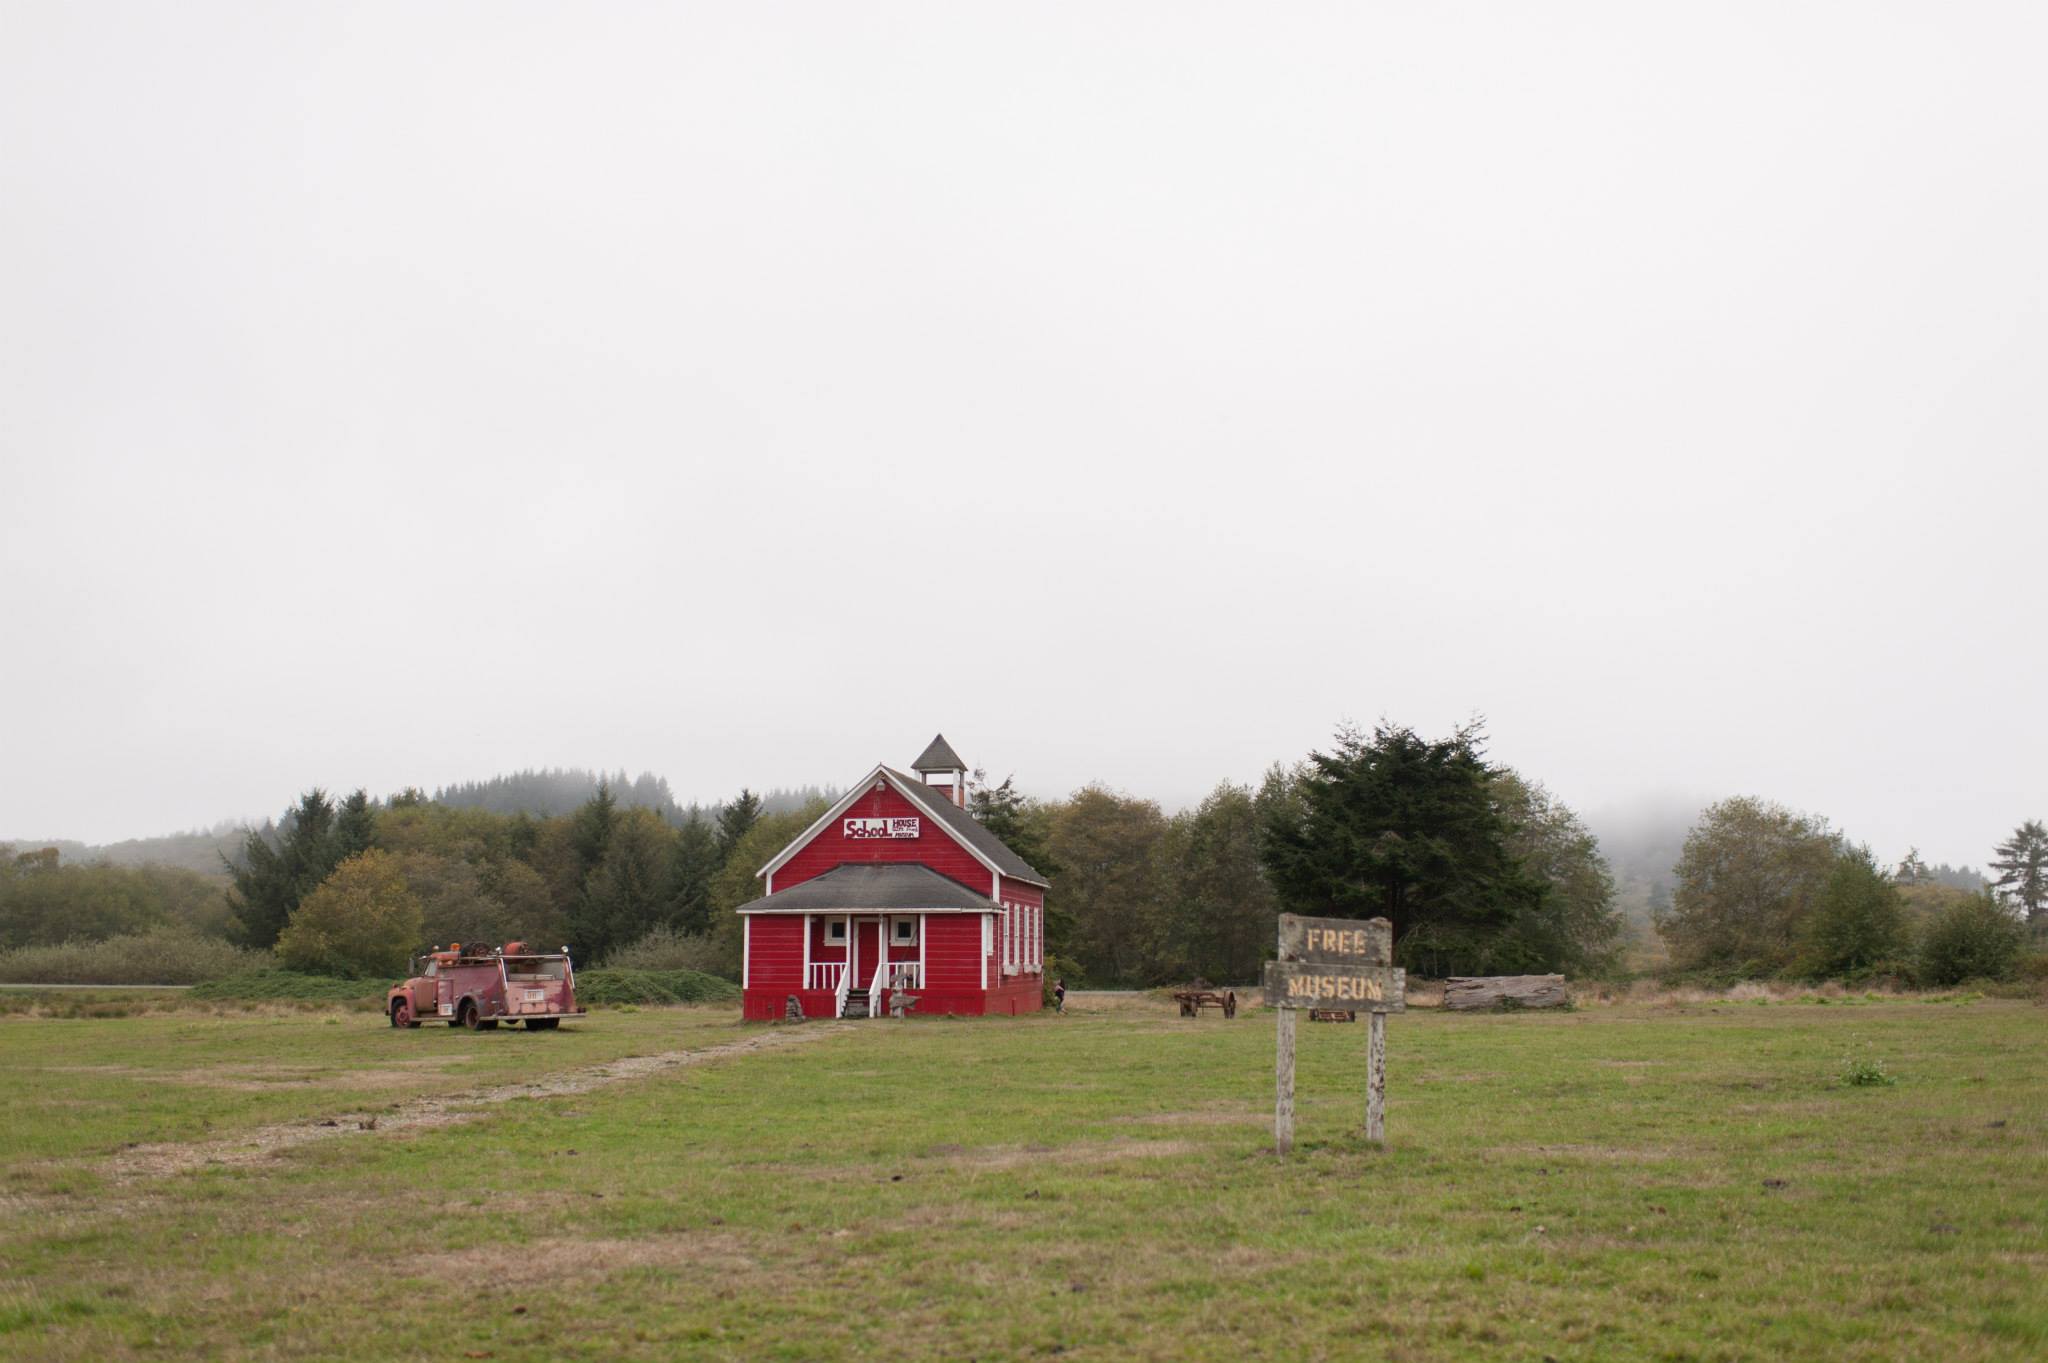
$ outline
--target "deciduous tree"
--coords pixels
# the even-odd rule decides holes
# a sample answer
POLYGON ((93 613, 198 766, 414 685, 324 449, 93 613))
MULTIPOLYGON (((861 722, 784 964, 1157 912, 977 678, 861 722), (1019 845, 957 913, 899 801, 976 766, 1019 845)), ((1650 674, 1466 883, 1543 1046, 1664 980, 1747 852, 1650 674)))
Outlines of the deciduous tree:
POLYGON ((1837 862, 1842 842, 1822 818, 1800 814, 1754 797, 1734 797, 1707 808, 1689 833, 1674 872, 1676 882, 1670 910, 1655 921, 1679 968, 1762 975, 1778 974, 1792 966, 1808 918, 1837 862))
POLYGON ((1904 944, 1904 919, 1900 887, 1877 867, 1867 848, 1848 848, 1836 858, 1805 926, 1799 957, 1800 972, 1813 979, 1839 979, 1900 965, 1904 944))
POLYGON ((360 977, 401 974, 422 934, 421 904, 408 886, 399 859, 374 848, 343 862, 297 906, 276 945, 279 958, 291 968, 310 973, 360 977))

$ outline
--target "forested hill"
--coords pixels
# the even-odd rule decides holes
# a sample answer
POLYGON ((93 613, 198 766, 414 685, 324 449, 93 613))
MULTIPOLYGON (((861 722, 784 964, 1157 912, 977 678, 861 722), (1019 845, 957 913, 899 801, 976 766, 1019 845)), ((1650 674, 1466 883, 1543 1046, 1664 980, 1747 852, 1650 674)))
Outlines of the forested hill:
POLYGON ((240 822, 225 821, 209 829, 96 845, 65 839, 0 839, 0 844, 10 844, 15 851, 49 847, 57 848, 63 864, 99 863, 124 867, 163 866, 187 870, 210 876, 223 875, 222 855, 234 853, 242 844, 244 829, 240 822))
MULTIPOLYGON (((674 824, 717 819, 723 803, 678 805, 665 778, 646 773, 632 777, 623 771, 607 774, 585 769, 530 770, 447 786, 434 792, 432 800, 453 807, 475 807, 498 813, 523 813, 542 818, 571 813, 592 798, 603 781, 621 807, 647 807, 674 824)), ((18 851, 55 847, 66 865, 102 864, 125 867, 165 866, 217 877, 224 874, 223 859, 240 855, 248 825, 237 820, 219 822, 210 828, 97 845, 64 838, 0 838, 0 845, 18 851)), ((840 792, 820 786, 770 790, 761 797, 761 814, 778 814, 800 809, 816 799, 835 800, 840 792)), ((260 826, 267 834, 276 824, 266 819, 260 826)))
MULTIPOLYGON (((698 817, 714 818, 722 805, 678 804, 666 779, 649 773, 630 777, 625 770, 607 774, 585 769, 528 770, 439 788, 431 796, 435 802, 453 807, 475 807, 498 813, 524 813, 542 818, 571 813, 596 794, 600 783, 606 784, 619 806, 649 808, 672 822, 686 822, 698 817)), ((763 814, 775 814, 801 808, 817 798, 834 799, 838 793, 823 786, 771 790, 761 796, 763 814)))

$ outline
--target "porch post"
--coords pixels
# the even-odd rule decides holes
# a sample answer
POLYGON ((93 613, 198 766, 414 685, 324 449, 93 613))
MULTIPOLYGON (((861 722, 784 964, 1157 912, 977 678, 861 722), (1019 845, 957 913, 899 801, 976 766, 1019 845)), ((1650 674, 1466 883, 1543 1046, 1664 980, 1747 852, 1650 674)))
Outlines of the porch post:
POLYGON ((800 979, 800 988, 806 989, 810 988, 809 982, 810 978, 812 918, 811 914, 804 914, 803 919, 803 967, 800 979))

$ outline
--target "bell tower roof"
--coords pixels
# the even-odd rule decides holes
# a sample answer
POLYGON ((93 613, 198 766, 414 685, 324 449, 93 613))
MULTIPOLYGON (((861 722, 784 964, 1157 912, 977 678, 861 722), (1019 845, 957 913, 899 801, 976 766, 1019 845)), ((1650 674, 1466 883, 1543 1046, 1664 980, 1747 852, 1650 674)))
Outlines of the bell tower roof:
POLYGON ((938 734, 912 765, 912 770, 922 774, 946 772, 966 772, 967 766, 947 742, 943 734, 938 734))

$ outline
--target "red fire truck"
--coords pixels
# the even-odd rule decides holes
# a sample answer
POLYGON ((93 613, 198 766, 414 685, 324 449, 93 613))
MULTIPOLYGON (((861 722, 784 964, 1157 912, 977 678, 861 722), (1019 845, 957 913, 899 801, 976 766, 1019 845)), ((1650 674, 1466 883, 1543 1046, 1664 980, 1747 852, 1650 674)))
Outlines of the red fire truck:
POLYGON ((501 947, 455 944, 445 950, 437 949, 414 964, 419 973, 388 991, 387 1012, 393 1028, 419 1027, 429 1016, 473 1030, 495 1030, 500 1022, 523 1022, 528 1030, 552 1030, 564 1019, 587 1015, 575 1002, 573 967, 565 947, 560 953, 530 952, 524 942, 510 942, 501 947))

